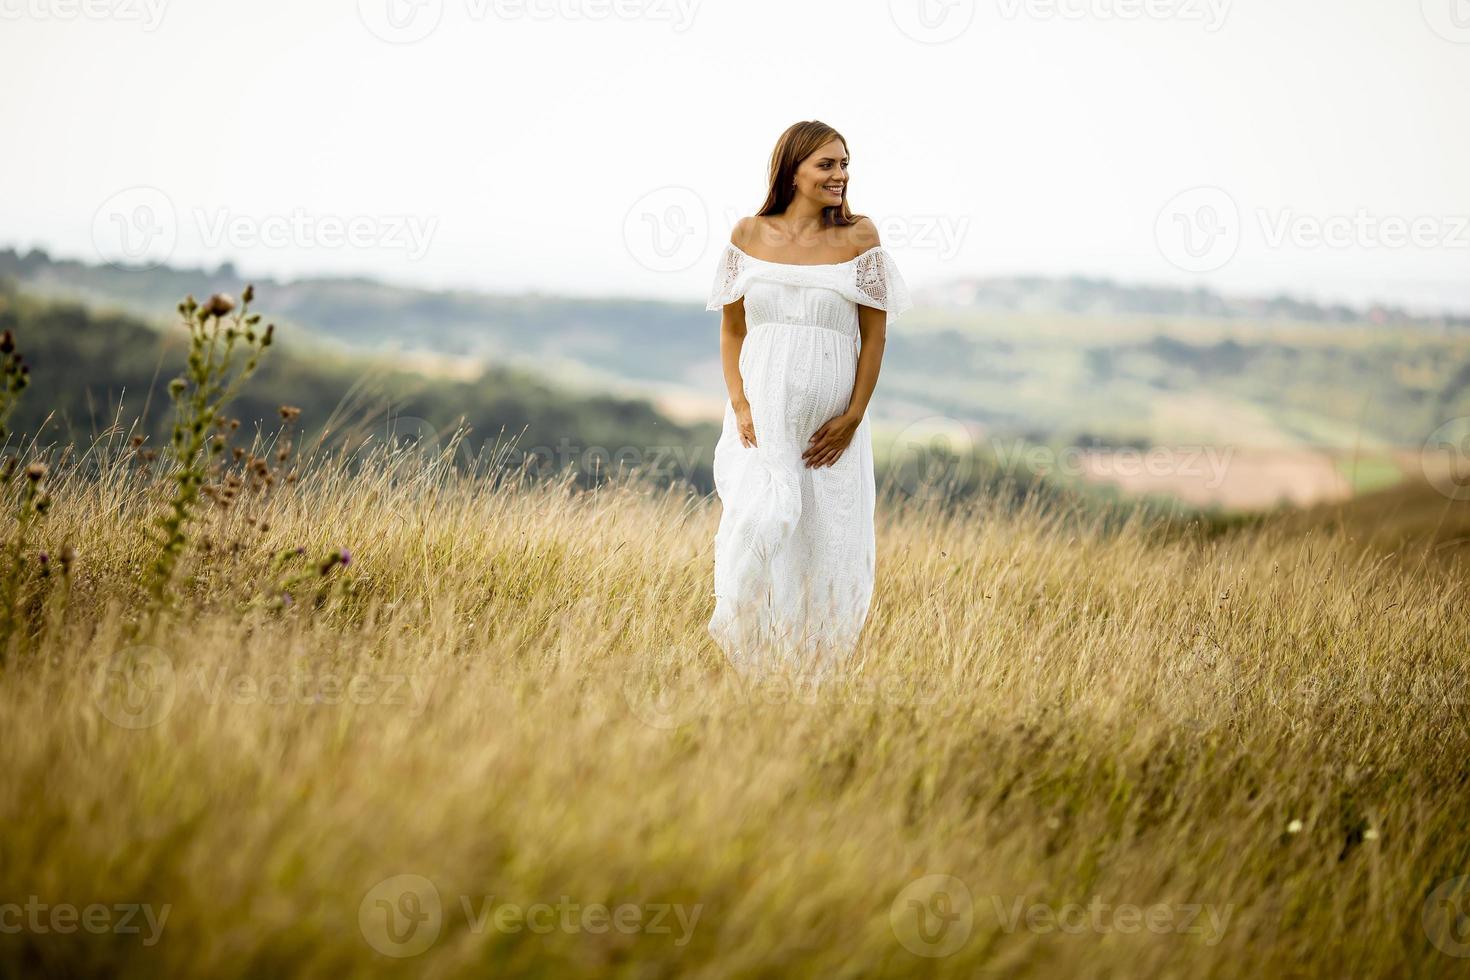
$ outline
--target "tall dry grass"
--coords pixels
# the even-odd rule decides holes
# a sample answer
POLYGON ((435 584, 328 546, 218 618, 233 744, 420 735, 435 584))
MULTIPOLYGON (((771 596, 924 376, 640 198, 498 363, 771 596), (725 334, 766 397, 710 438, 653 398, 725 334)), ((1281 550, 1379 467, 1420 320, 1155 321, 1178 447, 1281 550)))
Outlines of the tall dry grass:
POLYGON ((731 677, 706 636, 717 504, 626 484, 583 495, 550 485, 494 488, 405 454, 357 470, 326 461, 257 509, 212 510, 184 570, 193 575, 184 609, 152 627, 134 625, 150 544, 141 527, 159 503, 127 454, 53 472, 48 536, 81 544, 70 600, 41 608, 29 646, 12 649, 0 685, 0 914, 0 970, 10 975, 423 976, 1085 976, 1452 975, 1467 968, 1452 879, 1470 872, 1465 666, 1470 624, 1463 567, 1383 561, 1340 535, 1290 536, 1266 526, 1215 540, 1033 507, 893 505, 879 511, 877 594, 851 676, 820 690, 783 677, 752 685, 731 677), (351 562, 296 586, 288 606, 268 602, 272 555, 299 546, 311 557, 347 547, 351 562), (107 906, 87 929, 54 909, 107 906))

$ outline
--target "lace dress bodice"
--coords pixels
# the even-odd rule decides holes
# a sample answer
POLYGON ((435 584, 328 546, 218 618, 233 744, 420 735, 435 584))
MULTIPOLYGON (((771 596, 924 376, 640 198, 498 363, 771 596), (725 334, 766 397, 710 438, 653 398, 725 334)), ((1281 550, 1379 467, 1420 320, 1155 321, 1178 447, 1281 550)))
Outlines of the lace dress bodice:
POLYGON ((858 332, 856 303, 885 310, 890 324, 912 305, 908 291, 890 254, 881 246, 872 247, 855 258, 841 263, 804 265, 772 262, 752 257, 731 243, 725 245, 706 309, 715 311, 744 296, 746 328, 769 323, 797 324, 819 327, 856 337, 858 332))

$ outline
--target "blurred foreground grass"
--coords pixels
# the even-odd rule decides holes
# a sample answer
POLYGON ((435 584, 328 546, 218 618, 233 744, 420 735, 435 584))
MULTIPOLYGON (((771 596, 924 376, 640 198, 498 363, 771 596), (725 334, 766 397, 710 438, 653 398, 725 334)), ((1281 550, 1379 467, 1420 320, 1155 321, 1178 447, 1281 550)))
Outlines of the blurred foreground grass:
POLYGON ((406 454, 354 471, 324 463, 260 506, 212 512, 184 612, 131 637, 152 484, 124 457, 91 476, 55 471, 48 533, 82 549, 69 602, 36 610, 29 644, 11 649, 0 685, 0 972, 7 975, 824 976, 1438 976, 1465 970, 1470 946, 1457 879, 1470 873, 1470 761, 1465 678, 1470 618, 1463 558, 1424 551, 1390 560, 1340 526, 1307 529, 1266 522, 1212 536, 1162 529, 1143 517, 1119 525, 1042 505, 884 506, 879 515, 877 590, 860 657, 848 678, 819 690, 787 677, 747 686, 728 674, 706 636, 717 504, 628 484, 580 494, 549 486, 493 489, 406 454), (296 588, 284 607, 257 602, 275 554, 298 546, 311 556, 347 547, 351 562, 296 588))

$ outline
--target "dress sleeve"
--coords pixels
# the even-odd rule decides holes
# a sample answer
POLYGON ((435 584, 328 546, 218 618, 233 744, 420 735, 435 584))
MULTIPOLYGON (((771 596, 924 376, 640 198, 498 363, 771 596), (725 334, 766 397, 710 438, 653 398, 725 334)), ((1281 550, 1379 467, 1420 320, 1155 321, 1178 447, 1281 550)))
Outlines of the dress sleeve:
POLYGON ((907 286, 900 273, 893 257, 882 246, 876 246, 859 257, 852 265, 851 299, 861 304, 887 311, 889 324, 893 322, 913 305, 907 286))
POLYGON ((717 311, 742 297, 746 288, 745 265, 742 253, 731 243, 724 247, 719 260, 707 303, 707 310, 717 311))

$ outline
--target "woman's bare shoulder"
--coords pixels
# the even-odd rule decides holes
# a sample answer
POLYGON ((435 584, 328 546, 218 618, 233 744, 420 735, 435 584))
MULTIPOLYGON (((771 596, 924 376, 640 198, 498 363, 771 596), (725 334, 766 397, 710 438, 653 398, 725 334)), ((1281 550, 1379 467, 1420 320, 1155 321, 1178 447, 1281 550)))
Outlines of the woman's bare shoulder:
POLYGON ((732 230, 730 238, 731 243, 744 250, 753 244, 759 236, 762 228, 761 219, 756 216, 745 216, 737 220, 732 230))
POLYGON ((859 255, 875 246, 882 244, 876 224, 867 216, 857 216, 851 225, 846 226, 847 233, 845 237, 846 245, 850 247, 854 256, 859 255))

